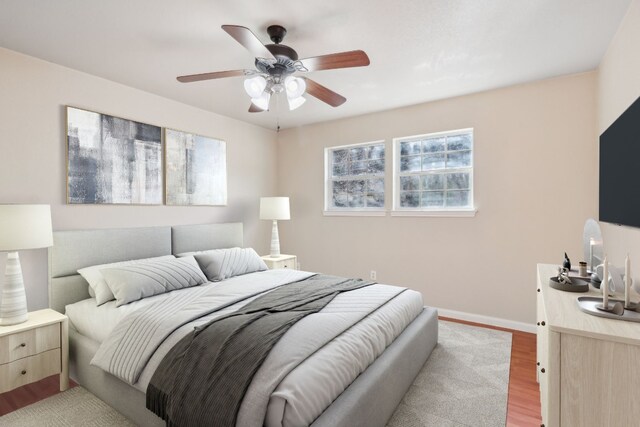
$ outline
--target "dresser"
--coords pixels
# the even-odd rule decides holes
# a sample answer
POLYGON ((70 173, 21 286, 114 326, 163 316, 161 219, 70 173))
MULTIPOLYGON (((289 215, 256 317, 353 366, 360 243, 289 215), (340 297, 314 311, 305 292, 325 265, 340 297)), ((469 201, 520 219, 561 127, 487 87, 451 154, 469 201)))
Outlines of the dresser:
MULTIPOLYGON (((537 270, 537 374, 539 383, 543 425, 547 427, 631 426, 640 425, 640 323, 636 323, 602 318, 583 313, 578 307, 576 300, 579 296, 601 296, 595 288, 586 293, 570 293, 549 288, 548 281, 550 277, 557 275, 557 265, 539 264, 537 270)), ((634 293, 632 300, 638 301, 640 297, 634 293)))
POLYGON ((68 365, 68 321, 66 316, 50 309, 45 309, 29 313, 28 321, 20 324, 7 326, 0 326, 0 394, 55 374, 60 374, 60 391, 66 390, 69 386, 68 365))
POLYGON ((269 269, 280 269, 284 268, 291 269, 297 269, 297 256, 291 255, 280 254, 280 255, 273 257, 269 255, 261 257, 269 269))

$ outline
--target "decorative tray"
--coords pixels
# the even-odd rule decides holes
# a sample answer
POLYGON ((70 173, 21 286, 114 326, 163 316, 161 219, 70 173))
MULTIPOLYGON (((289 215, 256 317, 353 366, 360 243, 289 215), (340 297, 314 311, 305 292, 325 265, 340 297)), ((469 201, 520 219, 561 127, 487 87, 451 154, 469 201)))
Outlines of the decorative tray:
MULTIPOLYGON (((596 305, 602 304, 602 298, 596 297, 582 296, 577 298, 577 302, 580 310, 589 314, 600 317, 640 323, 640 315, 637 311, 624 309, 622 315, 619 315, 612 312, 603 311, 596 308, 596 305)), ((611 306, 616 303, 624 304, 624 300, 613 299, 609 298, 609 305, 611 306)))
POLYGON ((574 276, 570 277, 572 283, 568 284, 559 282, 557 277, 551 277, 549 280, 549 286, 552 288, 563 291, 572 292, 589 292, 589 282, 574 276))

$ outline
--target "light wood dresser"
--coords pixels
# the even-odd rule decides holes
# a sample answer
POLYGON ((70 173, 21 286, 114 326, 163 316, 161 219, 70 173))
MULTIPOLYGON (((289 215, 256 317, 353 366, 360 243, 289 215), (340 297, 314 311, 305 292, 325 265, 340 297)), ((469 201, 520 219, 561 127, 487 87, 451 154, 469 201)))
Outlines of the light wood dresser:
POLYGON ((66 316, 50 309, 45 309, 29 313, 27 321, 21 324, 6 326, 0 326, 0 394, 55 374, 60 374, 60 391, 66 390, 69 386, 68 365, 68 320, 66 316))
MULTIPOLYGON (((584 313, 578 308, 576 300, 579 296, 601 296, 594 287, 587 293, 573 293, 560 291, 549 287, 548 282, 550 277, 557 275, 557 265, 538 264, 537 285, 537 365, 542 411, 542 418, 544 427, 635 426, 640 425, 640 323, 601 318, 584 313)), ((637 301, 639 297, 634 292, 632 300, 637 301)))
POLYGON ((269 269, 282 269, 280 268, 297 269, 297 256, 293 255, 288 255, 282 254, 275 257, 268 256, 261 256, 262 259, 266 264, 269 269))

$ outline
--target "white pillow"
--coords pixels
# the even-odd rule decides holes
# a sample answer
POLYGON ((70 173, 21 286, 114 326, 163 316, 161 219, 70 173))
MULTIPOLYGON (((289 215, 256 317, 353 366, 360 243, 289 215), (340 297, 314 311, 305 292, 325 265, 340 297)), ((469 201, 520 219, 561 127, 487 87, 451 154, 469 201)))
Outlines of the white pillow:
POLYGON ((210 281, 214 282, 219 281, 240 275, 267 270, 267 266, 253 248, 237 248, 218 249, 178 255, 179 257, 189 255, 194 255, 200 267, 210 281))
POLYGON ((208 281, 193 256, 178 258, 153 262, 148 262, 117 266, 111 266, 100 270, 116 299, 116 306, 120 306, 134 301, 180 289, 200 285, 208 281))
POLYGON ((115 296, 109 288, 100 270, 105 268, 149 262, 153 262, 165 259, 174 259, 174 255, 167 255, 158 257, 133 260, 119 262, 92 266, 76 270, 89 284, 95 296, 97 306, 101 305, 111 300, 115 300, 115 296))

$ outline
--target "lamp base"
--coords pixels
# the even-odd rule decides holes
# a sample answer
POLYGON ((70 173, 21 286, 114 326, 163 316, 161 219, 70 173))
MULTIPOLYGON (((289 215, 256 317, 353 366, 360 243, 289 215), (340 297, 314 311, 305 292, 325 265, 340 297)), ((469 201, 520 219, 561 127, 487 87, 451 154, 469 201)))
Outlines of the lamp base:
POLYGON ((26 298, 21 267, 19 257, 17 252, 9 252, 7 258, 5 274, 5 278, 0 295, 0 326, 4 326, 18 324, 27 321, 28 317, 26 298))
POLYGON ((272 223, 272 234, 270 248, 270 256, 273 257, 278 257, 280 254, 279 233, 278 232, 277 220, 273 220, 272 223))

